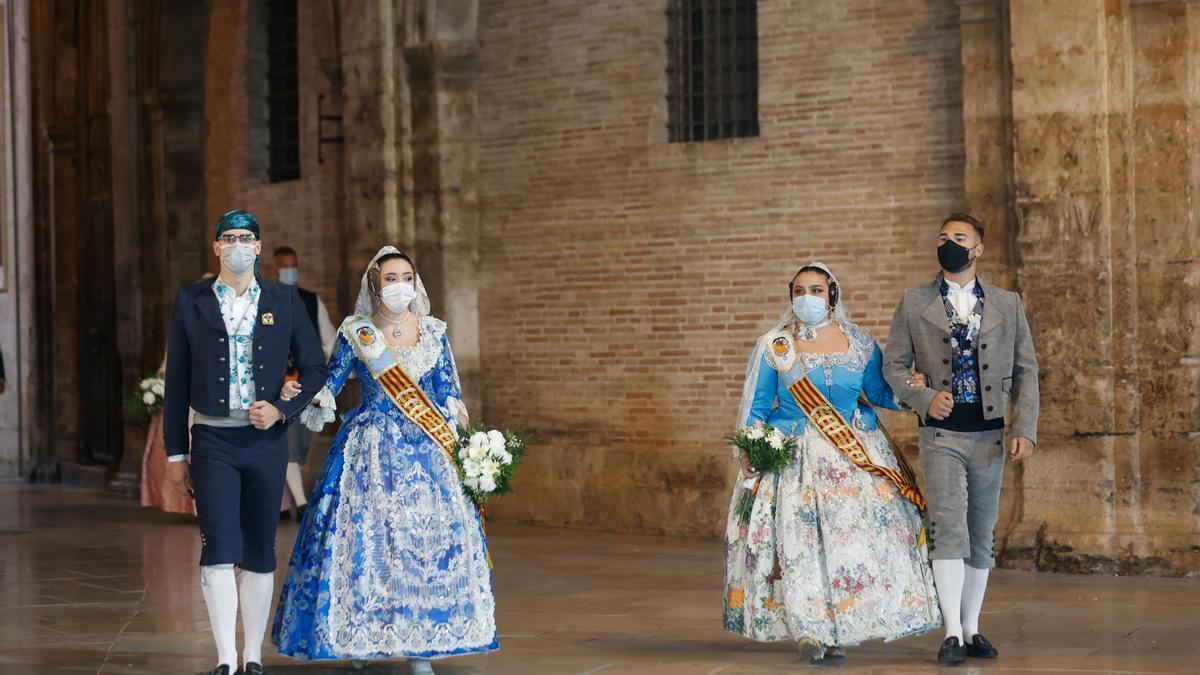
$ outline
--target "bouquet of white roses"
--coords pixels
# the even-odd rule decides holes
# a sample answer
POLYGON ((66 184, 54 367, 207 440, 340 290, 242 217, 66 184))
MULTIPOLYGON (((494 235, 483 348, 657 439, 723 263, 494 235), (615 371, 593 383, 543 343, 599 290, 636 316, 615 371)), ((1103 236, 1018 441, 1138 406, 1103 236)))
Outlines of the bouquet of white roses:
POLYGON ((479 505, 492 496, 502 495, 512 491, 511 481, 525 453, 525 440, 521 434, 509 431, 485 430, 482 426, 459 430, 459 442, 453 456, 461 474, 465 493, 479 505))
POLYGON ((742 522, 748 522, 758 490, 761 474, 768 473, 779 474, 789 463, 795 448, 795 440, 786 436, 781 430, 759 423, 753 426, 740 429, 727 439, 737 447, 745 455, 750 466, 760 477, 746 480, 741 498, 735 509, 735 513, 742 522))
POLYGON ((138 388, 127 398, 125 406, 127 412, 137 419, 146 420, 161 413, 165 399, 165 381, 156 374, 145 377, 139 384, 138 388))

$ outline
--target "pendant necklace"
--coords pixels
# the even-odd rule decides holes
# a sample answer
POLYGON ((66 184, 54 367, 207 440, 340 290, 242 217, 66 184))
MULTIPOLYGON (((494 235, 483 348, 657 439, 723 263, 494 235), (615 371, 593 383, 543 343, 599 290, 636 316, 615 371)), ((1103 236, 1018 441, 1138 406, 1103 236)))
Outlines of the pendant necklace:
POLYGON ((822 328, 831 324, 833 322, 829 319, 827 319, 816 325, 808 325, 798 321, 795 329, 796 333, 796 337, 800 340, 807 342, 814 342, 817 337, 817 332, 822 328))
POLYGON ((397 339, 401 338, 403 334, 402 323, 408 318, 409 314, 406 314, 404 318, 399 321, 395 321, 385 316, 380 312, 378 317, 391 324, 394 326, 392 332, 392 336, 397 339))

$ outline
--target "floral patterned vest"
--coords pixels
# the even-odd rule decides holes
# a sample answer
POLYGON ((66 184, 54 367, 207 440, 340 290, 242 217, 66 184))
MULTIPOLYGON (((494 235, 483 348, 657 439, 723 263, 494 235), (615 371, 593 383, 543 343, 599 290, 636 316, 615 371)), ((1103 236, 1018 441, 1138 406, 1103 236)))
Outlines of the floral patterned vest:
POLYGON ((948 298, 949 288, 944 278, 939 288, 947 314, 953 351, 952 366, 952 395, 955 403, 980 403, 980 381, 977 349, 984 304, 984 292, 981 284, 976 282, 974 291, 977 301, 971 316, 962 321, 958 319, 956 310, 948 298))

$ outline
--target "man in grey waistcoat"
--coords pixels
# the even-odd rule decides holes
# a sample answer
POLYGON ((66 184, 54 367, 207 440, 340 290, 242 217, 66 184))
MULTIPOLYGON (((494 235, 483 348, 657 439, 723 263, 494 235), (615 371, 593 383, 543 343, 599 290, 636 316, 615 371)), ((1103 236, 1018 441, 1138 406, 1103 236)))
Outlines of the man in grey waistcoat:
POLYGON ((883 374, 905 407, 916 413, 920 419, 919 444, 928 507, 930 556, 947 632, 937 660, 945 665, 959 664, 970 658, 996 659, 998 650, 979 632, 979 618, 990 569, 995 566, 994 534, 1005 462, 1005 448, 1013 461, 1024 460, 1035 451, 1039 405, 1038 364, 1021 297, 977 279, 976 263, 984 251, 984 225, 970 214, 956 213, 947 218, 940 231, 937 257, 943 271, 930 283, 907 290, 897 306, 884 353, 883 374), (926 374, 927 387, 915 389, 907 384, 914 370, 926 374))

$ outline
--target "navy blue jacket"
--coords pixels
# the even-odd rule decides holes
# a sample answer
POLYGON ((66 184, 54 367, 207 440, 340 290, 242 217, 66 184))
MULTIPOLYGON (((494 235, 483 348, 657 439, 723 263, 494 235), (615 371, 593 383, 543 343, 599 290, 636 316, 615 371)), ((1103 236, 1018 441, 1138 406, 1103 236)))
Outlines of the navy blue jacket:
MULTIPOLYGON (((189 407, 210 418, 229 416, 229 378, 230 372, 228 335, 213 288, 212 277, 181 289, 172 308, 168 339, 168 356, 163 417, 165 449, 168 456, 189 453, 189 407)), ((327 373, 322 345, 295 287, 260 280, 260 294, 253 343, 253 369, 257 400, 270 402, 286 417, 279 424, 287 423, 297 416, 324 385, 327 373), (288 367, 289 353, 294 357, 303 391, 289 402, 278 398, 288 367), (272 316, 264 323, 267 313, 272 316)))

